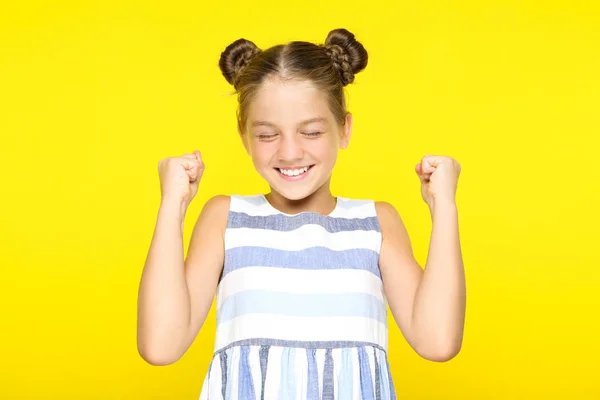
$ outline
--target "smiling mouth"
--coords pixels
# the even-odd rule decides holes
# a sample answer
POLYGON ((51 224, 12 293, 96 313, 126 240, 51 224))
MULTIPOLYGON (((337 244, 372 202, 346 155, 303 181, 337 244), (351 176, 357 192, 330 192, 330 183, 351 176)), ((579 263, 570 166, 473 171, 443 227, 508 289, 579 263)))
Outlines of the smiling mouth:
POLYGON ((287 177, 292 177, 301 176, 311 169, 314 165, 304 166, 306 167, 296 168, 292 168, 288 169, 280 168, 275 168, 279 173, 287 177))

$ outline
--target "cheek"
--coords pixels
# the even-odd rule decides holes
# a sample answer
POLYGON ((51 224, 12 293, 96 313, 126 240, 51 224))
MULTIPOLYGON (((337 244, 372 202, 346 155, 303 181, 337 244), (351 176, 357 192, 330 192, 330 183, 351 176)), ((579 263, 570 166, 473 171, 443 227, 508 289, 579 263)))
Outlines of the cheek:
POLYGON ((261 143, 257 142, 252 144, 252 159, 254 163, 257 167, 263 166, 271 162, 273 156, 276 152, 276 148, 272 144, 268 143, 261 143))
POLYGON ((337 158, 338 143, 334 140, 327 138, 327 139, 319 142, 315 141, 315 143, 308 146, 310 148, 309 152, 323 162, 337 158))

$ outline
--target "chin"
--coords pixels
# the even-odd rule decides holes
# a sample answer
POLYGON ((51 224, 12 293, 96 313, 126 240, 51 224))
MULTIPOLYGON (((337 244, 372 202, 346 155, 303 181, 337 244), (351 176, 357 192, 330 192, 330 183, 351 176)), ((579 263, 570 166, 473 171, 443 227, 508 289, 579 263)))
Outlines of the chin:
MULTIPOLYGON (((291 200, 301 200, 309 196, 315 192, 320 185, 316 184, 318 180, 316 176, 308 176, 304 179, 297 181, 287 181, 280 176, 278 172, 269 170, 268 172, 264 171, 261 174, 272 189, 285 198, 291 200)), ((313 173, 318 171, 312 171, 313 173)))
POLYGON ((286 190, 278 191, 281 195, 287 199, 294 201, 302 200, 308 197, 313 193, 314 193, 314 190, 311 190, 308 189, 304 190, 286 190))
POLYGON ((301 200, 311 195, 314 191, 311 184, 310 186, 304 185, 299 185, 295 187, 290 187, 286 185, 278 185, 273 183, 269 185, 272 189, 285 198, 293 201, 297 200, 301 200))

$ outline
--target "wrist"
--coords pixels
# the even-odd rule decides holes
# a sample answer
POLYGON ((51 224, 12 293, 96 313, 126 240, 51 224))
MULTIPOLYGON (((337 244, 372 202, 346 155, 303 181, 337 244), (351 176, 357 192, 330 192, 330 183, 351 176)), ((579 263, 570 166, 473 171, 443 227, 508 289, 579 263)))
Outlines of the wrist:
POLYGON ((159 212, 168 214, 171 218, 175 217, 179 222, 183 223, 186 213, 188 205, 187 203, 181 200, 177 199, 166 198, 162 198, 160 203, 159 212))
POLYGON ((455 199, 435 199, 435 198, 428 202, 429 210, 433 213, 439 211, 453 211, 457 209, 457 205, 455 199))

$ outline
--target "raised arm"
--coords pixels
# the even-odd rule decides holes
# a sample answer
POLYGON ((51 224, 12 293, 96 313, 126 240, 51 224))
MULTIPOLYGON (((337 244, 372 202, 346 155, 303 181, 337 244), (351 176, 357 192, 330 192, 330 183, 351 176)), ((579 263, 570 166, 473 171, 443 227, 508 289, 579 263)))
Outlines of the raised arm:
POLYGON ((424 271, 414 258, 411 243, 402 219, 394 207, 387 203, 380 202, 376 204, 377 212, 382 232, 382 247, 380 251, 380 267, 386 295, 390 308, 395 320, 408 342, 419 355, 433 361, 447 361, 456 356, 462 347, 466 302, 466 290, 465 277, 459 238, 457 207, 453 196, 460 165, 456 173, 453 159, 443 158, 426 159, 416 168, 423 184, 423 199, 429 204, 432 220, 432 229, 428 255, 424 271), (440 167, 444 162, 448 163, 446 172, 440 167), (439 175, 434 175, 435 168, 438 168, 439 175), (432 183, 438 185, 431 188, 432 183))
POLYGON ((193 342, 205 320, 212 303, 223 264, 224 255, 223 236, 226 227, 229 205, 229 196, 217 196, 210 199, 205 205, 194 227, 186 259, 184 261, 183 234, 183 223, 187 206, 195 194, 200 175, 199 164, 191 159, 171 159, 160 175, 163 186, 163 197, 158 214, 154 233, 141 278, 138 299, 137 343, 138 350, 143 359, 154 365, 167 365, 179 360, 193 342), (170 188, 183 187, 180 172, 189 175, 191 191, 174 195, 170 188), (177 170, 181 163, 183 169, 177 170))

